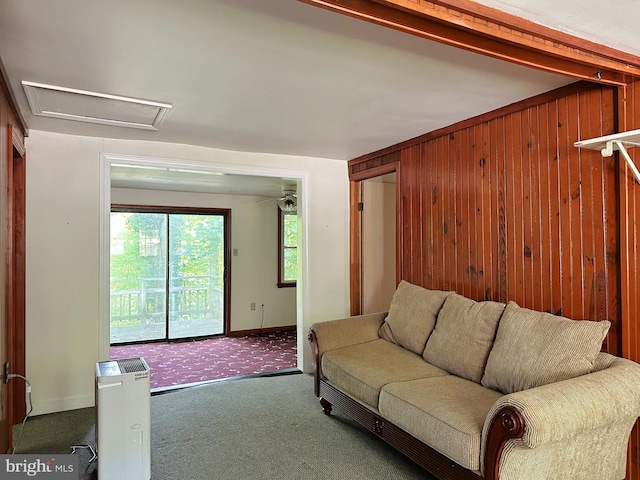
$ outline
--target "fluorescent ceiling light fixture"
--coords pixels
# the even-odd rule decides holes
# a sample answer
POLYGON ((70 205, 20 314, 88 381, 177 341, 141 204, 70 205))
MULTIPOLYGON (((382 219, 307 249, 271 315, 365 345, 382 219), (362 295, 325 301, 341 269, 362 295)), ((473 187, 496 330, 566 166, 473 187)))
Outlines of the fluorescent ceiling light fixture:
POLYGON ((191 174, 212 175, 220 176, 225 174, 224 173, 224 172, 201 170, 184 169, 178 168, 173 168, 169 167, 167 171, 173 172, 177 172, 191 174))
POLYGON ((172 106, 171 104, 76 89, 25 81, 21 81, 31 110, 34 115, 99 124, 151 130, 158 130, 172 106))

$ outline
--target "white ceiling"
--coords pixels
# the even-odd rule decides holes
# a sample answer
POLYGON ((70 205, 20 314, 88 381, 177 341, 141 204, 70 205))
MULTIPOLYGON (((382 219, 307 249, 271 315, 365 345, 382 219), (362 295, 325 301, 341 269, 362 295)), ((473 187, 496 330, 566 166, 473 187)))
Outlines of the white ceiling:
MULTIPOLYGON (((0 0, 0 55, 29 128, 72 134, 181 143, 235 150, 320 157, 347 160, 574 81, 568 78, 533 70, 456 49, 291 0, 120 0, 98 1, 76 0, 0 0), (158 132, 32 116, 21 85, 22 80, 170 103, 173 107, 158 132)), ((639 0, 617 0, 604 8, 597 0, 537 0, 482 0, 486 4, 636 54, 640 53, 640 31, 632 23, 640 12, 639 0)))
POLYGON ((636 0, 615 0, 608 2, 597 0, 476 0, 476 2, 569 34, 639 56, 640 56, 640 29, 638 29, 638 20, 640 16, 640 2, 636 0))

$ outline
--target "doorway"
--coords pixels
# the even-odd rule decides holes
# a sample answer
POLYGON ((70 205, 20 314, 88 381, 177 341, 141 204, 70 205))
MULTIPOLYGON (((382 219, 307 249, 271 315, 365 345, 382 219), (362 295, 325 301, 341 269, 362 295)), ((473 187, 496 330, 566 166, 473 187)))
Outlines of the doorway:
MULTIPOLYGON (((281 331, 280 324, 296 331, 296 366, 301 369, 311 362, 304 340, 304 300, 307 287, 305 272, 308 225, 305 220, 308 209, 308 176, 306 172, 241 165, 232 165, 192 160, 187 161, 103 153, 101 160, 100 310, 99 359, 111 358, 110 345, 110 222, 112 199, 119 205, 167 205, 166 196, 173 198, 172 203, 197 208, 202 205, 215 206, 201 197, 195 198, 204 189, 218 188, 223 202, 216 202, 220 207, 233 209, 233 244, 229 241, 232 253, 233 281, 242 287, 235 289, 234 297, 228 300, 228 310, 232 316, 225 337, 221 336, 210 340, 236 336, 281 331), (297 185, 298 213, 301 219, 299 237, 298 261, 303 273, 298 280, 297 289, 277 289, 271 267, 265 270, 265 257, 256 254, 271 243, 272 234, 247 234, 246 229, 266 231, 265 221, 271 222, 272 215, 265 212, 275 212, 274 202, 263 202, 266 197, 278 198, 282 195, 281 188, 282 183, 297 185), (286 295, 294 300, 291 321, 276 323, 284 318, 283 311, 274 305, 275 297, 286 295), (122 184, 124 178, 131 178, 127 186, 122 184), (132 178, 129 173, 137 173, 132 178), (255 302, 256 308, 250 308, 255 302)), ((276 250, 275 229, 273 233, 274 253, 276 250)), ((185 342, 172 342, 176 345, 185 342)), ((278 302, 286 300, 278 298, 278 302)))
POLYGON ((388 311, 396 286, 396 172, 372 178, 361 182, 362 196, 361 220, 362 224, 361 247, 361 269, 362 273, 361 282, 361 314, 388 311))
POLYGON ((228 326, 229 263, 228 220, 230 211, 223 209, 197 209, 154 207, 136 207, 117 205, 112 207, 111 217, 110 274, 110 345, 205 338, 225 334, 228 326))
POLYGON ((388 311, 398 281, 397 264, 397 224, 398 192, 397 184, 399 165, 391 164, 379 168, 365 176, 354 175, 351 179, 350 198, 351 218, 350 222, 351 268, 351 315, 357 315, 388 311))

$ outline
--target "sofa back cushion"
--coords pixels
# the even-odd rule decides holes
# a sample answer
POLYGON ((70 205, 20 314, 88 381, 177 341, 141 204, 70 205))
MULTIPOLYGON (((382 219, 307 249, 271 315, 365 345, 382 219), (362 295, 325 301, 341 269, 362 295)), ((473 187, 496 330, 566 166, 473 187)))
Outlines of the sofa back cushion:
POLYGON ((423 353, 428 337, 432 332, 436 322, 436 317, 447 296, 452 293, 436 290, 429 290, 402 280, 399 284, 393 296, 388 315, 379 331, 379 336, 384 339, 397 344, 419 355, 423 353))
POLYGON ((477 302, 454 293, 447 297, 442 308, 439 312, 434 330, 427 342, 423 357, 429 363, 457 376, 479 383, 482 378, 489 353, 493 344, 498 323, 505 308, 505 304, 491 301, 477 302))
POLYGON ((507 393, 511 393, 583 375, 592 371, 610 325, 610 321, 601 321, 573 320, 543 312, 538 312, 519 307, 515 302, 509 302, 500 321, 494 344, 489 356, 482 381, 483 386, 507 393))

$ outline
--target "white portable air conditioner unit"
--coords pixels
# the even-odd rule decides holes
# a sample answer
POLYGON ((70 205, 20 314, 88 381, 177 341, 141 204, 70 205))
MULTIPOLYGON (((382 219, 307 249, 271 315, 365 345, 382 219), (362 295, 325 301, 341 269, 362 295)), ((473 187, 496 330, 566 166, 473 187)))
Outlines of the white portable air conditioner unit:
POLYGON ((103 480, 150 480, 150 369, 142 357, 96 363, 96 432, 98 456, 98 479, 103 480))

